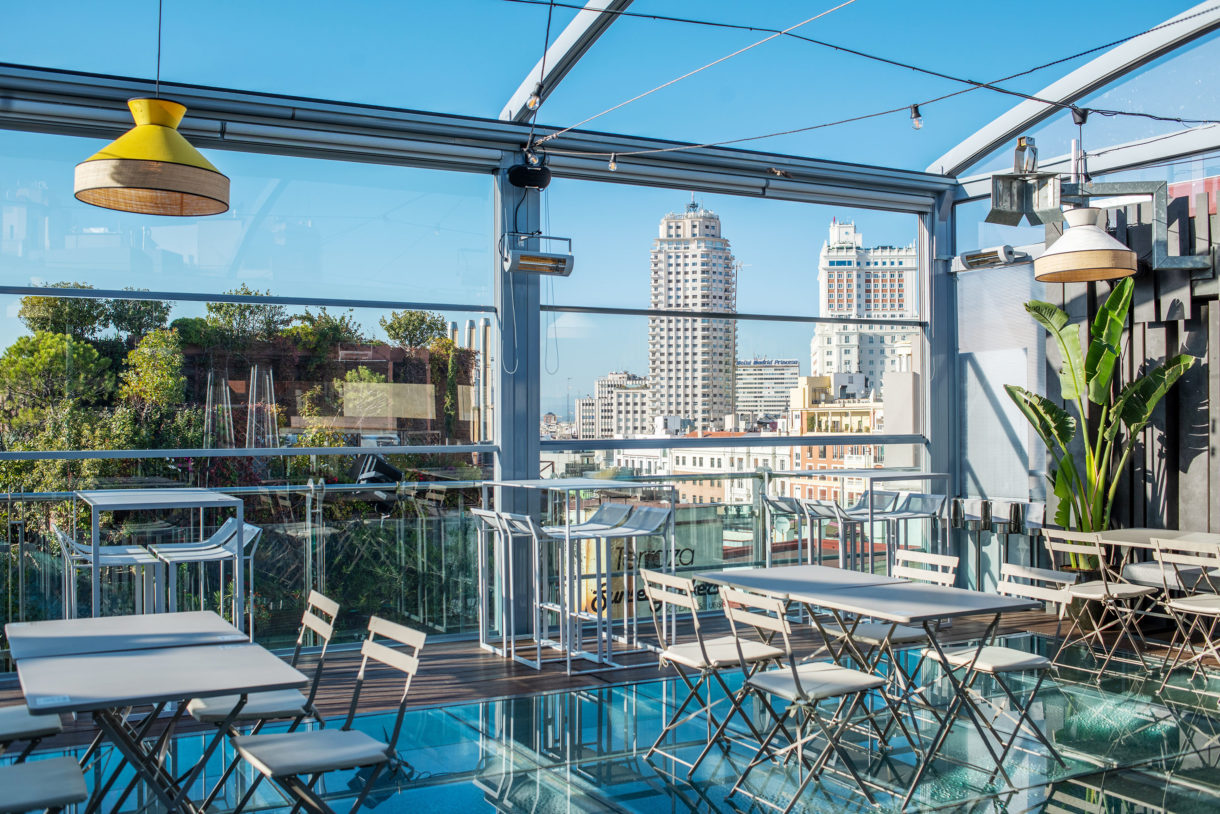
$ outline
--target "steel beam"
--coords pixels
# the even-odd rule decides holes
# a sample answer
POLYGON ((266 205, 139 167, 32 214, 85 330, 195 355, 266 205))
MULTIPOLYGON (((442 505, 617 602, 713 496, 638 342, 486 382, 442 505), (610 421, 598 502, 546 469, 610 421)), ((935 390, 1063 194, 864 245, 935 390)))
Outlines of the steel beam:
MULTIPOLYGON (((162 82, 161 93, 184 103, 189 111, 179 130, 198 147, 497 174, 506 155, 518 160, 529 136, 529 125, 512 122, 162 82)), ((719 147, 693 147, 682 142, 573 130, 548 143, 548 163, 556 177, 761 196, 905 211, 928 210, 932 196, 955 185, 953 179, 926 173, 719 147), (653 151, 619 160, 619 172, 609 172, 604 154, 653 151)), ((154 92, 153 81, 0 64, 0 128, 79 136, 109 140, 131 125, 125 100, 154 92)), ((539 125, 539 137, 559 128, 539 125)))
POLYGON ((545 101, 567 74, 619 16, 620 12, 630 6, 632 0, 590 0, 548 47, 545 55, 526 76, 499 115, 500 121, 527 122, 534 112, 528 108, 527 102, 537 87, 541 101, 545 101))
MULTIPOLYGON (((1093 178, 1154 163, 1182 159, 1220 149, 1220 125, 1208 124, 1086 152, 1089 173, 1093 178)), ((960 179, 955 194, 955 203, 987 198, 991 191, 991 172, 960 179)), ((1039 161, 1039 170, 1067 174, 1071 167, 1071 156, 1066 154, 1039 161)))
MULTIPOLYGON (((1072 104, 1138 68, 1176 49, 1220 28, 1220 6, 1205 1, 1162 23, 1157 30, 1124 42, 1033 95, 1058 104, 1072 104)), ((1063 109, 1053 104, 1025 100, 989 123, 930 164, 927 171, 956 176, 1004 144, 1063 109)))

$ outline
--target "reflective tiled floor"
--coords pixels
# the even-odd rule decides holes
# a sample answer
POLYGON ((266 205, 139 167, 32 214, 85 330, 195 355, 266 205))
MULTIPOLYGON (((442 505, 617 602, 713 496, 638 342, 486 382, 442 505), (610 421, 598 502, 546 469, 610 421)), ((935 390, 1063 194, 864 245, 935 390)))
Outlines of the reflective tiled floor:
MULTIPOLYGON (((398 744, 402 767, 379 781, 367 804, 378 812, 528 811, 533 812, 608 811, 653 812, 769 810, 741 793, 725 798, 753 751, 745 741, 711 753, 690 782, 685 777, 686 767, 662 758, 643 756, 686 689, 673 680, 653 681, 409 711, 398 744)), ((968 724, 959 721, 925 782, 917 790, 912 807, 920 810, 1089 812, 1218 811, 1220 802, 1220 680, 1177 678, 1158 694, 1159 676, 1146 677, 1131 667, 1115 663, 1102 678, 1067 665, 1044 683, 1033 706, 1035 719, 1066 760, 1062 767, 1025 738, 1005 762, 1012 789, 987 770, 978 736, 968 724)), ((883 754, 859 735, 853 748, 860 768, 884 790, 877 796, 882 809, 895 810, 912 774, 917 755, 903 744, 883 754)), ((795 810, 814 812, 874 810, 853 786, 826 775, 806 790, 795 810)), ((765 765, 750 775, 749 791, 770 801, 786 802, 794 786, 794 767, 765 765)), ((339 772, 324 778, 321 785, 336 810, 346 811, 362 778, 339 772)), ((706 743, 706 724, 699 718, 682 725, 670 746, 688 760, 706 743)), ((176 738, 169 757, 185 768, 201 747, 200 735, 176 738)), ((269 782, 259 787, 252 810, 287 811, 279 794, 269 782)), ((393 724, 391 714, 359 717, 359 728, 384 738, 393 724)), ((239 798, 251 779, 245 767, 231 779, 217 810, 239 798)), ((1008 639, 1009 646, 1049 651, 1056 643, 1032 635, 1008 639)), ((217 755, 200 785, 200 795, 219 776, 229 755, 217 755)), ((1090 665, 1087 653, 1069 652, 1064 664, 1090 665)), ((919 716, 921 733, 930 734, 936 723, 926 713, 919 716)), ((932 700, 948 700, 942 683, 932 685, 932 700)), ((124 802, 123 810, 140 810, 139 792, 124 802)), ((90 782, 106 770, 98 764, 90 782)))

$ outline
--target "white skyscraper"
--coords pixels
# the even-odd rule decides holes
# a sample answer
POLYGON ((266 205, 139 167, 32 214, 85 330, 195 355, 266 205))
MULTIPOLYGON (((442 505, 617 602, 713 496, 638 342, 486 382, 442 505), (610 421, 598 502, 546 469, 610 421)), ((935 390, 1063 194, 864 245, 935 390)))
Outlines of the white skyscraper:
MULTIPOLYGON (((880 319, 912 319, 918 317, 918 253, 914 244, 905 247, 883 246, 863 248, 862 235, 856 231, 854 224, 834 221, 830 227, 829 239, 821 249, 818 279, 820 312, 822 316, 880 319)), ((811 374, 816 376, 834 373, 864 373, 873 389, 880 390, 883 372, 910 369, 912 348, 918 343, 919 328, 908 326, 817 324, 811 346, 811 374)))
MULTIPOLYGON (((733 410, 734 371, 736 356, 736 323, 729 318, 656 316, 649 318, 649 383, 652 416, 677 416, 691 420, 698 431, 716 429, 733 410)), ((651 309, 733 314, 736 307, 736 271, 728 240, 722 237, 719 217, 693 201, 684 212, 667 214, 662 220, 651 253, 651 309)))

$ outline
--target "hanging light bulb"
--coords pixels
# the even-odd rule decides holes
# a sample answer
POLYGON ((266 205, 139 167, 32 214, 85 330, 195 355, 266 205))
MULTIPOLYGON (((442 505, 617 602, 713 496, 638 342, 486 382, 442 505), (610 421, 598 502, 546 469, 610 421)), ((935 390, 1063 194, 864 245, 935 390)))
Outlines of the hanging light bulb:
POLYGON ((616 154, 612 154, 608 163, 608 169, 611 171, 616 171, 617 167, 616 154))
POLYGON ((540 165, 541 161, 540 157, 536 153, 531 150, 526 150, 525 153, 527 163, 531 166, 536 167, 540 165))
POLYGON ((919 131, 923 125, 923 121, 918 104, 912 104, 910 107, 910 115, 912 128, 919 131))
POLYGON ((526 104, 527 109, 531 111, 537 110, 541 103, 541 95, 542 87, 541 83, 538 83, 531 94, 528 98, 526 104))
POLYGON ((1050 248, 1034 261, 1035 280, 1050 283, 1082 282, 1123 278, 1135 274, 1137 265, 1135 252, 1104 231, 1105 211, 1095 208, 1086 207, 1064 211, 1064 218, 1070 227, 1050 248))
POLYGON ((127 101, 136 126, 75 167, 74 194, 81 201, 109 209, 155 215, 196 216, 219 214, 228 210, 230 181, 176 130, 187 108, 176 102, 158 98, 144 98, 127 101))

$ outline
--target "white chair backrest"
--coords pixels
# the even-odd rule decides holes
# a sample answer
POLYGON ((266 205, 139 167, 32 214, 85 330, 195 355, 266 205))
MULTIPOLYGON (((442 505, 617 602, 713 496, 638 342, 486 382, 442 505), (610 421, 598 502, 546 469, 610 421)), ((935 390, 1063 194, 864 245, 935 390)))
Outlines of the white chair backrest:
POLYGON ((698 611, 698 607, 693 580, 686 578, 647 569, 640 569, 639 573, 644 585, 644 590, 652 616, 657 640, 663 651, 676 643, 678 624, 666 625, 664 617, 667 607, 689 613, 695 637, 705 661, 710 663, 703 639, 698 611))
POLYGON ((368 622, 368 636, 361 645, 362 661, 356 680, 351 704, 343 729, 350 730, 354 718, 369 659, 402 672, 406 675, 405 683, 393 729, 387 741, 393 751, 401 730, 411 683, 419 669, 419 655, 426 640, 426 634, 408 627, 373 615, 368 622), (399 650, 377 641, 377 637, 381 637, 406 648, 399 650))
POLYGON ((802 512, 799 502, 795 498, 784 496, 768 496, 764 495, 762 498, 765 505, 771 512, 779 514, 798 514, 802 512))
POLYGON ((634 510, 629 518, 619 528, 620 532, 625 533, 630 530, 641 536, 648 536, 661 533, 670 516, 670 510, 667 508, 647 506, 639 506, 634 510))
POLYGON ((836 519, 835 506, 832 501, 809 499, 799 501, 807 516, 807 517, 825 520, 831 520, 836 519))
POLYGON ((584 523, 601 525, 616 526, 626 521, 633 507, 629 504, 611 503, 602 503, 596 510, 584 523))
POLYGON ((1153 537, 1153 558, 1161 565, 1162 588, 1196 593, 1201 592, 1216 593, 1220 583, 1220 545, 1213 542, 1197 542, 1153 537), (1169 579, 1170 572, 1176 577, 1176 584, 1170 584, 1169 579))
POLYGON ((232 542, 237 529, 238 523, 236 517, 230 517, 223 522, 211 536, 201 542, 207 545, 227 546, 232 542))
POLYGON ((487 530, 497 534, 502 534, 505 530, 504 522, 499 513, 494 511, 476 508, 467 509, 470 514, 480 521, 487 530))
POLYGON ((325 645, 329 642, 333 635, 334 625, 340 605, 317 591, 311 590, 307 598, 306 608, 303 613, 301 627, 298 639, 298 644, 302 643, 307 629, 316 633, 325 645), (324 614, 329 617, 328 621, 319 614, 324 614))
POLYGON ((898 548, 894 552, 894 565, 890 574, 894 577, 937 584, 947 587, 952 587, 956 580, 956 571, 960 560, 957 556, 935 554, 918 550, 898 548))
POLYGON ((1122 581, 1112 572, 1100 542, 1101 535, 1093 532, 1081 532, 1058 529, 1044 528, 1042 533, 1044 541, 1051 558, 1051 564, 1057 570, 1066 565, 1076 568, 1089 567, 1097 567, 1097 573, 1103 583, 1122 581))
POLYGON ((757 641, 768 641, 773 646, 780 646, 773 637, 778 634, 782 642, 782 648, 786 654, 792 655, 791 624, 786 615, 785 603, 780 599, 746 592, 725 586, 720 588, 719 594, 737 646, 740 665, 744 673, 749 673, 750 667, 747 663, 743 650, 743 643, 750 641, 748 629, 753 631, 757 641))
POLYGON ((1055 604, 1061 613, 1070 601, 1069 587, 1077 582, 1078 576, 1074 574, 1045 569, 1028 567, 1012 563, 1002 563, 1000 579, 997 585, 997 592, 1004 595, 1044 601, 1055 604))

